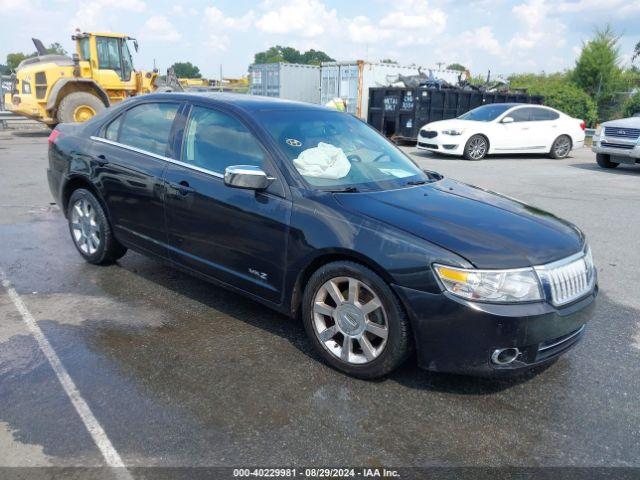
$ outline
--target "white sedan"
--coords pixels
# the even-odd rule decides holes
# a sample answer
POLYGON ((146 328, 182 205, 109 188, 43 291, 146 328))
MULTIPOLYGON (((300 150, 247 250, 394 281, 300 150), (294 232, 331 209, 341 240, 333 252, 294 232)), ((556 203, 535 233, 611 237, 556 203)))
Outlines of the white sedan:
POLYGON ((501 103, 483 105, 468 112, 457 118, 433 122, 421 127, 416 148, 446 154, 463 156, 469 160, 480 160, 488 154, 545 153, 556 159, 565 158, 571 150, 583 146, 585 137, 585 122, 569 116, 552 108, 529 104, 501 103))

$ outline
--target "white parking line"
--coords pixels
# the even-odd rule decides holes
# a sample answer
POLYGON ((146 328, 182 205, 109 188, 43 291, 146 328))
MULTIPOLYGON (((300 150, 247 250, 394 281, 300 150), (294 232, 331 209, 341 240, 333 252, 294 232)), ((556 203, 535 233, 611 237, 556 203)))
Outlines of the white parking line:
POLYGON ((41 350, 51 366, 74 407, 104 458, 107 466, 117 469, 113 472, 119 480, 134 480, 125 466, 120 456, 113 446, 101 425, 97 420, 49 342, 17 292, 10 283, 2 269, 0 269, 0 279, 14 305, 37 342, 41 350))

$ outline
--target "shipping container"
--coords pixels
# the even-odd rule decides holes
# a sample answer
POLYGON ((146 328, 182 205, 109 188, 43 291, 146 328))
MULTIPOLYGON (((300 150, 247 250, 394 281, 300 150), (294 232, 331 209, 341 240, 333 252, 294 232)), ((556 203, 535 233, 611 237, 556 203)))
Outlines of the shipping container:
POLYGON ((320 103, 324 105, 335 98, 341 98, 347 101, 347 111, 366 121, 369 102, 369 88, 386 86, 398 81, 398 75, 409 76, 419 74, 417 67, 407 67, 385 63, 372 63, 359 60, 348 62, 323 62, 321 66, 321 94, 320 103))
POLYGON ((268 64, 254 64, 249 67, 250 85, 249 94, 273 97, 318 104, 320 100, 320 66, 285 63, 270 63, 268 64))
POLYGON ((415 141, 420 128, 433 121, 455 118, 472 109, 485 104, 496 103, 520 103, 543 104, 544 97, 517 93, 478 92, 473 90, 453 89, 439 89, 419 87, 415 88, 390 88, 371 88, 369 94, 369 104, 367 122, 386 136, 398 140, 415 141))

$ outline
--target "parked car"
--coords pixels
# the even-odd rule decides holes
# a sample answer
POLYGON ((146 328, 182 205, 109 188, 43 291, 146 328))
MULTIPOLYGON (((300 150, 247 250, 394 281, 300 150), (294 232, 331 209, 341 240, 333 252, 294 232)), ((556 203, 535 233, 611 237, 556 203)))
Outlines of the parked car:
POLYGON ((470 160, 481 160, 488 154, 546 153, 555 159, 562 159, 569 155, 570 150, 584 146, 585 135, 585 122, 548 107, 526 104, 506 103, 484 105, 470 111, 455 119, 445 120, 429 123, 420 130, 416 148, 451 155, 458 155, 470 160))
POLYGON ((598 289, 591 253, 583 233, 570 223, 520 202, 425 171, 367 124, 347 114, 314 105, 241 95, 183 93, 137 96, 83 124, 60 124, 50 135, 48 179, 51 191, 67 218, 73 243, 90 264, 114 263, 130 248, 242 294, 284 314, 300 317, 318 354, 331 366, 360 378, 379 377, 398 367, 415 348, 420 366, 432 370, 486 375, 523 370, 553 360, 581 339, 598 289))
POLYGON ((596 160, 599 166, 603 168, 614 168, 621 164, 632 164, 640 163, 640 117, 636 116, 633 117, 605 122, 598 127, 593 138, 592 149, 596 154, 596 160))

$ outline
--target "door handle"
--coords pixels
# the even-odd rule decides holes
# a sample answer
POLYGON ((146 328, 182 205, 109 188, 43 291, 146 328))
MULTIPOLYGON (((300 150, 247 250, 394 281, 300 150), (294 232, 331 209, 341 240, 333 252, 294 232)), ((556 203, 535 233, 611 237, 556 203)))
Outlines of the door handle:
POLYGON ((195 191, 196 190, 192 187, 191 187, 187 181, 184 180, 178 183, 172 182, 168 182, 168 185, 173 189, 177 191, 180 195, 185 196, 195 191))
POLYGON ((101 154, 97 156, 96 161, 97 162, 99 166, 103 166, 109 163, 109 162, 104 154, 101 154))

